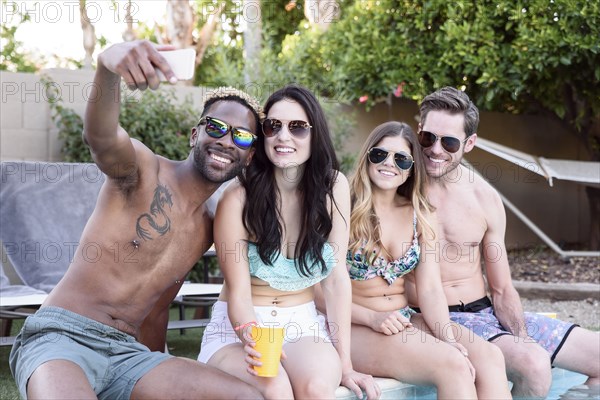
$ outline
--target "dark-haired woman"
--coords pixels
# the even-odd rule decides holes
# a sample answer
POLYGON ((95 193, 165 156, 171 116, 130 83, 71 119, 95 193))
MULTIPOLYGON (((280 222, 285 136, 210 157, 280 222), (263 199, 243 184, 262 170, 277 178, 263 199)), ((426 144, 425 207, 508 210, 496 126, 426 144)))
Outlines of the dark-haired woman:
POLYGON ((214 228, 215 244, 225 283, 203 338, 199 359, 256 386, 266 398, 335 398, 335 391, 340 382, 361 396, 361 386, 370 398, 379 398, 379 390, 370 376, 355 372, 350 361, 350 323, 351 287, 344 261, 348 243, 350 206, 348 181, 337 170, 338 166, 323 111, 314 95, 304 88, 292 85, 272 93, 265 106, 266 118, 263 122, 253 158, 242 178, 228 187, 218 205, 214 228), (253 368, 260 363, 249 331, 254 324, 286 328, 279 376, 272 378, 259 378, 253 368), (321 282, 327 309, 328 321, 315 310, 314 287, 321 282))

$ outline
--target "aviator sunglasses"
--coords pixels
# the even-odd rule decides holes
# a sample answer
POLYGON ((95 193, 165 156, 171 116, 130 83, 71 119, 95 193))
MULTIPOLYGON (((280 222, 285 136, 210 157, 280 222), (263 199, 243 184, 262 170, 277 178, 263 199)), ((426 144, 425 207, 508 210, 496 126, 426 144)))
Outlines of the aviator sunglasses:
POLYGON ((310 132, 310 130, 312 127, 308 122, 300 120, 295 120, 284 122, 278 119, 272 118, 266 118, 262 123, 262 131, 266 137, 271 137, 277 135, 283 127, 287 125, 288 132, 294 136, 298 138, 305 138, 310 132))
POLYGON ((418 140, 421 146, 425 148, 428 148, 434 145, 438 138, 440 139, 443 148, 450 153, 456 153, 460 149, 461 143, 465 143, 469 137, 468 137, 462 141, 456 137, 448 136, 441 136, 431 132, 422 130, 418 134, 418 140))
POLYGON ((242 128, 237 128, 230 125, 225 122, 218 119, 207 116, 199 120, 199 125, 206 125, 205 130, 208 135, 213 138, 222 138, 230 132, 232 133, 233 143, 239 148, 244 150, 249 149, 257 138, 257 136, 251 132, 242 128))
POLYGON ((393 156, 396 166, 401 170, 409 170, 412 166, 414 162, 412 156, 403 152, 394 153, 381 148, 374 147, 369 150, 368 155, 368 160, 373 164, 379 164, 383 162, 388 158, 389 154, 393 154, 393 156))

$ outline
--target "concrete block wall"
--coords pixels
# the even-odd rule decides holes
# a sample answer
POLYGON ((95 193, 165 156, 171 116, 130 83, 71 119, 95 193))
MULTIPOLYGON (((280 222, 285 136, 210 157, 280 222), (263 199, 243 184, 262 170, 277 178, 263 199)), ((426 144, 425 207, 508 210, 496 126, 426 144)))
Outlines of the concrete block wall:
MULTIPOLYGON (((62 143, 59 138, 59 132, 52 119, 49 101, 53 101, 53 92, 57 95, 63 105, 83 116, 93 83, 94 70, 47 69, 35 74, 0 71, 1 96, 0 111, 0 160, 58 161, 62 160, 61 151, 62 143)), ((189 97, 200 114, 203 97, 209 89, 201 87, 173 86, 169 85, 160 90, 174 90, 178 99, 183 100, 189 97)), ((133 101, 140 93, 125 90, 126 99, 133 101)))
POLYGON ((12 73, 0 71, 0 95, 1 99, 0 108, 0 159, 5 160, 41 160, 52 159, 49 150, 50 145, 48 131, 49 125, 49 105, 45 98, 46 94, 38 75, 23 73, 12 73))
MULTIPOLYGON (((61 142, 58 137, 58 131, 50 116, 48 85, 41 82, 40 75, 45 75, 52 82, 51 86, 58 92, 64 105, 83 115, 93 82, 93 70, 83 70, 48 69, 38 75, 0 71, 0 160, 61 161, 61 142)), ((552 188, 542 179, 479 150, 475 150, 466 158, 484 168, 482 172, 504 194, 556 241, 585 243, 589 235, 589 209, 583 185, 559 181, 552 188)), ((486 112, 481 112, 480 136, 535 155, 551 158, 574 159, 585 159, 585 149, 564 128, 546 118, 533 116, 520 116, 486 112)), ((362 105, 344 108, 344 112, 354 112, 356 120, 356 129, 347 135, 346 151, 358 152, 368 134, 376 125, 389 120, 403 120, 416 129, 417 103, 406 99, 393 99, 389 104, 378 104, 367 112, 362 105)), ((506 242, 510 248, 541 243, 538 237, 512 214, 508 213, 506 242)), ((167 90, 175 90, 177 99, 182 101, 189 96, 200 114, 202 99, 209 89, 200 87, 176 86, 166 86, 167 90)), ((126 92, 126 98, 139 96, 139 92, 126 92)), ((595 128, 600 130, 600 121, 595 128)))

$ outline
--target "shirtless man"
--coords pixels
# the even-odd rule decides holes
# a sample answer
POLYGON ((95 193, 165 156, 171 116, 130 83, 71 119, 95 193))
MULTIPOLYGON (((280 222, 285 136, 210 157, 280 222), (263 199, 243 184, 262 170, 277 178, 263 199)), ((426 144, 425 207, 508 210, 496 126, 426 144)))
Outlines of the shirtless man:
POLYGON ((120 97, 119 89, 121 76, 131 89, 156 89, 159 85, 155 66, 173 83, 174 73, 157 50, 173 50, 170 46, 159 47, 145 41, 116 44, 100 54, 92 92, 85 115, 83 136, 97 165, 108 177, 99 194, 96 207, 83 232, 79 247, 67 272, 36 314, 27 319, 10 355, 10 367, 22 396, 32 398, 115 399, 144 398, 262 398, 257 390, 239 380, 216 369, 189 359, 178 358, 159 352, 152 352, 138 341, 142 324, 154 322, 157 332, 165 331, 169 305, 178 291, 187 273, 212 243, 212 222, 204 203, 221 183, 237 175, 250 159, 252 140, 240 141, 240 137, 253 138, 251 133, 257 132, 260 108, 254 99, 233 89, 216 91, 205 103, 202 118, 191 131, 190 145, 192 149, 186 161, 174 161, 158 156, 140 142, 131 138, 119 125, 120 97), (90 263, 82 252, 86 243, 95 243, 102 251, 100 260, 90 263), (219 138, 213 124, 222 122, 230 125, 226 134, 219 138), (146 321, 150 314, 165 317, 146 321))
MULTIPOLYGON (((600 385, 600 338, 598 334, 569 323, 531 313, 524 313, 519 296, 512 283, 504 240, 506 221, 504 208, 498 193, 481 177, 460 164, 464 154, 472 150, 477 139, 478 111, 466 94, 453 88, 445 87, 425 97, 420 107, 419 139, 426 162, 426 167, 429 178, 428 196, 432 205, 436 207, 439 224, 440 250, 428 255, 439 257, 443 284, 452 320, 465 326, 500 348, 504 355, 509 379, 514 383, 512 392, 514 397, 545 397, 551 385, 551 365, 588 375, 587 385, 600 385), (487 296, 486 286, 481 266, 482 256, 491 300, 487 296)), ((412 306, 418 303, 413 284, 408 297, 412 306)))

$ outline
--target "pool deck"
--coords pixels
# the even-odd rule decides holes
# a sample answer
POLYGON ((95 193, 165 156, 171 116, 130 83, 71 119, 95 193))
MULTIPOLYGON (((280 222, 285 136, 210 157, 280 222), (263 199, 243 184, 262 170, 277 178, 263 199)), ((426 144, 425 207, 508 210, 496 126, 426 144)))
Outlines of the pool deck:
MULTIPOLYGON (((420 386, 403 383, 393 379, 385 378, 375 378, 382 391, 381 400, 426 399, 436 399, 436 388, 429 386, 420 386)), ((577 398, 586 399, 598 399, 598 396, 589 396, 585 395, 586 388, 574 388, 584 383, 587 378, 586 376, 562 369, 558 368, 554 368, 552 372, 553 378, 553 383, 548 396, 545 400, 558 400, 566 392, 573 387, 577 398)), ((336 391, 336 399, 341 400, 357 400, 357 397, 348 389, 344 387, 339 387, 336 391)))

